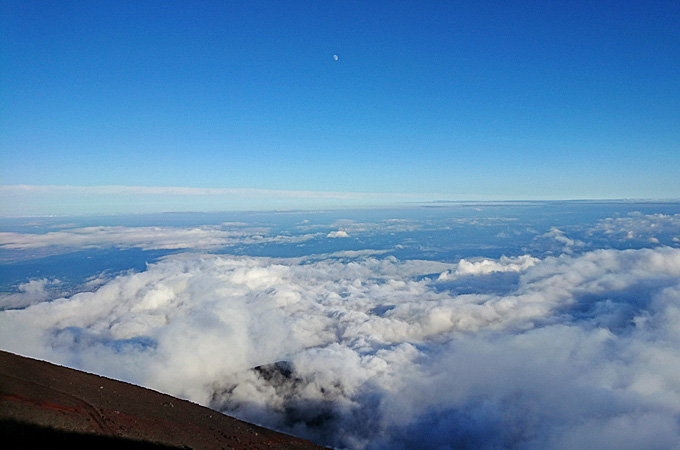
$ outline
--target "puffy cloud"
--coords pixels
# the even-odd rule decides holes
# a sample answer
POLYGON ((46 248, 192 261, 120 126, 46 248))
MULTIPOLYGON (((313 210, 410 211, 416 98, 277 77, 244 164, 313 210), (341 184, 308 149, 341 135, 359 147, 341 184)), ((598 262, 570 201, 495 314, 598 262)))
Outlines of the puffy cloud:
POLYGON ((574 250, 584 247, 585 243, 576 239, 569 238, 564 231, 556 227, 551 227, 550 231, 542 235, 536 237, 534 240, 542 244, 545 249, 557 254, 562 253, 573 253, 574 250))
POLYGON ((606 218, 599 221, 596 226, 589 230, 589 235, 594 237, 603 236, 608 240, 631 241, 635 240, 644 241, 655 244, 663 243, 668 245, 677 242, 680 235, 680 214, 651 214, 647 215, 637 212, 632 213, 625 217, 606 218))
POLYGON ((467 275, 485 275, 498 272, 521 272, 536 264, 540 260, 529 255, 523 255, 515 258, 502 256, 499 261, 488 259, 472 262, 462 259, 457 265, 455 269, 444 272, 439 276, 439 280, 443 281, 456 278, 467 275))
POLYGON ((368 257, 353 259, 283 259, 187 254, 162 259, 143 272, 120 275, 93 290, 0 313, 0 344, 2 348, 105 374, 178 395, 258 423, 299 434, 337 448, 377 449, 436 448, 602 448, 611 444, 619 448, 678 448, 680 437, 680 250, 667 247, 638 250, 603 250, 538 259, 528 256, 446 264, 441 262, 368 257), (438 280, 441 273, 489 284, 485 290, 462 294, 450 288, 450 280, 438 280), (499 286, 497 273, 516 276, 512 285, 499 286))
POLYGON ((325 256, 341 258, 356 258, 364 256, 378 255, 388 253, 390 250, 379 250, 365 249, 363 250, 353 250, 339 251, 335 252, 325 255, 319 255, 321 256, 325 256))
POLYGON ((18 292, 4 295, 0 295, 0 309, 24 308, 32 304, 39 303, 49 299, 54 293, 54 289, 50 289, 60 284, 60 280, 38 279, 34 279, 18 285, 18 292))
POLYGON ((336 231, 332 231, 328 233, 327 237, 330 238, 347 238, 350 236, 349 235, 346 231, 342 230, 338 230, 336 231))

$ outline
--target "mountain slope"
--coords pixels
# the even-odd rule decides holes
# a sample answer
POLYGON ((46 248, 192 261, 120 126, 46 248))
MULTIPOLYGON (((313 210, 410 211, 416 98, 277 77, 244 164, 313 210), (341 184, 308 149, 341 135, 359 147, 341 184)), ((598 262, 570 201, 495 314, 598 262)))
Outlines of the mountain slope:
POLYGON ((0 430, 5 437, 3 445, 14 442, 23 448, 28 444, 62 443, 77 448, 107 447, 150 448, 233 449, 266 449, 275 450, 324 448, 310 442, 240 421, 199 405, 140 387, 44 362, 0 351, 0 430))

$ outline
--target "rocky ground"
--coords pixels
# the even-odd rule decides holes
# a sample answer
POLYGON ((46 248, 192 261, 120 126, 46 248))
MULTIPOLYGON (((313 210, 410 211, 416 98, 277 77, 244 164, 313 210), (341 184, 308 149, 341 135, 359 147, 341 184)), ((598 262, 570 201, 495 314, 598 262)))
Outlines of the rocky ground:
POLYGON ((310 442, 240 421, 207 408, 144 388, 40 361, 0 351, 0 431, 4 437, 3 448, 33 448, 44 445, 51 447, 62 445, 79 448, 153 448, 230 449, 236 450, 255 449, 283 450, 292 449, 310 450, 323 448, 310 442))

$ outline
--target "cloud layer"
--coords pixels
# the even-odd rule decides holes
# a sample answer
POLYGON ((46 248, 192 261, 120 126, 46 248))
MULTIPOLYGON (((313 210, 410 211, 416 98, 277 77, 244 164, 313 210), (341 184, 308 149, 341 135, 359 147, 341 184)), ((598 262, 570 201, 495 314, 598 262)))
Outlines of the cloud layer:
POLYGON ((337 448, 378 449, 437 448, 515 448, 519 449, 614 448, 678 448, 680 436, 680 250, 660 247, 640 250, 599 250, 576 255, 565 254, 540 260, 529 255, 495 260, 461 261, 457 264, 365 256, 318 259, 278 259, 189 254, 168 257, 140 272, 121 275, 92 290, 61 298, 50 297, 46 281, 23 287, 31 307, 0 312, 0 344, 4 349, 42 358, 140 384, 189 399, 258 423, 297 434, 337 448))
POLYGON ((271 235, 269 228, 225 224, 221 225, 207 225, 195 227, 135 227, 113 226, 83 227, 37 234, 10 232, 0 232, 0 247, 6 249, 18 249, 23 250, 54 246, 71 248, 120 247, 118 248, 136 247, 144 250, 161 249, 211 249, 239 244, 291 243, 314 238, 320 234, 288 235, 271 235))

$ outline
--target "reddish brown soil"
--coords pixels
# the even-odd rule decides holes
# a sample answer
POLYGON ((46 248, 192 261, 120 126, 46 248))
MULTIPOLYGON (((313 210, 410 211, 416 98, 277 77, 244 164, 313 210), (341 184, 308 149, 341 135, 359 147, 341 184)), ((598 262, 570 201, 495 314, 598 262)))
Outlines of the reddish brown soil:
POLYGON ((162 446, 197 449, 267 449, 271 450, 300 449, 319 449, 323 448, 310 442, 240 421, 196 404, 133 385, 0 351, 0 432, 5 435, 3 446, 13 438, 17 448, 31 448, 25 444, 64 444, 77 448, 109 447, 158 448, 162 446))

